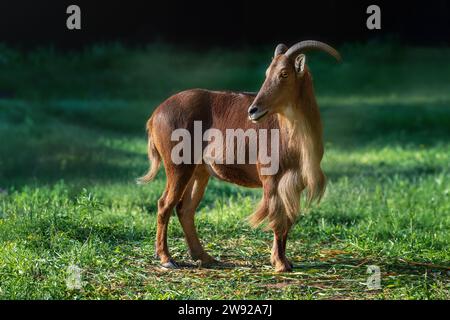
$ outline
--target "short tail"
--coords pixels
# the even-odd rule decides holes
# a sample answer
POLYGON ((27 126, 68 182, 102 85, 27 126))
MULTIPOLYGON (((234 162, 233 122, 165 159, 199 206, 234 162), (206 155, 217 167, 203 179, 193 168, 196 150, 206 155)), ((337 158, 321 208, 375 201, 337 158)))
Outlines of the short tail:
POLYGON ((161 157, 152 140, 151 131, 151 118, 148 122, 147 126, 148 136, 148 156, 150 163, 150 167, 148 172, 143 176, 137 179, 137 184, 141 185, 146 184, 153 180, 158 172, 159 168, 161 164, 161 157))

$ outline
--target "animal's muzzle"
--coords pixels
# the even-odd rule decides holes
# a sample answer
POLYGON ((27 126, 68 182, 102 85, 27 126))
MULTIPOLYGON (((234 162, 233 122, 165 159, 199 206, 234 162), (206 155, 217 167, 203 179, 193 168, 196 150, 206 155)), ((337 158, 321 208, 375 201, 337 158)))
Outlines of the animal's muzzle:
POLYGON ((249 119, 253 122, 256 122, 263 118, 268 112, 267 110, 264 110, 258 106, 255 106, 253 105, 249 107, 248 111, 248 115, 249 119))

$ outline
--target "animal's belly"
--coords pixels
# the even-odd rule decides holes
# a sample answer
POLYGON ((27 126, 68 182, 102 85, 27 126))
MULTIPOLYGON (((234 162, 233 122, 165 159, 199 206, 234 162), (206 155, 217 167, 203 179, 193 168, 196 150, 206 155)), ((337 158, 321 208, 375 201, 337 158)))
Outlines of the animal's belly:
POLYGON ((253 188, 257 188, 262 186, 258 173, 257 168, 255 164, 211 164, 207 165, 209 173, 221 180, 236 184, 241 186, 253 188))

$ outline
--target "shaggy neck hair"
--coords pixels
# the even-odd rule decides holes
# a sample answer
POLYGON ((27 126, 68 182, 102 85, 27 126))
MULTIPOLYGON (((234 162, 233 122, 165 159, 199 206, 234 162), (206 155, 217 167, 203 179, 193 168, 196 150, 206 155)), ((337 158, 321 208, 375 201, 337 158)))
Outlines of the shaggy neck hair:
POLYGON ((285 129, 283 138, 287 140, 287 153, 293 152, 300 155, 300 161, 299 166, 301 174, 301 181, 308 190, 308 201, 320 200, 325 190, 325 177, 320 166, 324 151, 323 144, 323 132, 321 119, 319 109, 315 98, 312 77, 308 69, 306 70, 300 81, 297 105, 289 106, 286 115, 279 115, 280 127, 285 129))

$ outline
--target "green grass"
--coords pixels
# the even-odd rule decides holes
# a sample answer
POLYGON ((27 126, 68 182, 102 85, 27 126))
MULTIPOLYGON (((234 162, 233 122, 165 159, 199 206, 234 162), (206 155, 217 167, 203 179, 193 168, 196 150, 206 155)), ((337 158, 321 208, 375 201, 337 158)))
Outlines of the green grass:
POLYGON ((144 187, 135 186, 134 179, 147 170, 145 123, 154 108, 166 97, 179 90, 195 87, 215 89, 257 90, 273 48, 259 48, 236 51, 214 49, 200 53, 162 45, 129 50, 118 45, 98 46, 79 53, 61 53, 47 49, 24 53, 5 47, 0 49, 0 148, 0 299, 404 299, 450 299, 450 90, 450 50, 441 48, 402 48, 394 45, 374 43, 365 45, 348 45, 340 48, 345 62, 339 66, 323 54, 311 54, 308 61, 313 72, 325 129, 326 151, 323 167, 329 179, 328 189, 321 204, 307 209, 290 235, 287 252, 297 267, 291 274, 275 274, 269 263, 271 234, 248 226, 245 219, 253 210, 261 194, 261 190, 251 190, 212 180, 197 214, 197 222, 202 241, 211 254, 223 261, 223 265, 212 269, 200 269, 188 258, 181 228, 174 215, 169 228, 169 243, 174 258, 187 264, 182 270, 162 271, 153 257, 156 202, 162 192, 165 178, 162 169, 154 183, 144 187), (381 270, 381 290, 368 290, 365 285, 368 265, 378 265, 381 270), (81 269, 82 289, 67 289, 68 268, 74 264, 81 269))

